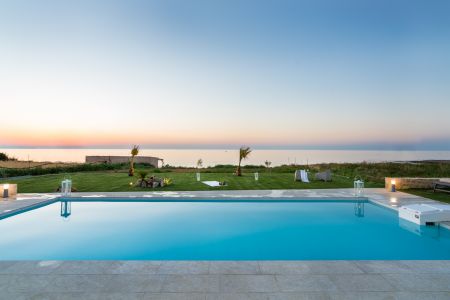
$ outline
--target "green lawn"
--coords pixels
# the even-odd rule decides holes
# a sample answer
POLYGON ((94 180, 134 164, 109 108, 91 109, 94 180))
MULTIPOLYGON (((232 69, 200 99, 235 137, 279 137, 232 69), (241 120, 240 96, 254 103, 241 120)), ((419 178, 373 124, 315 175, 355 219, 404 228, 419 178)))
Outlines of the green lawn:
MULTIPOLYGON (((182 191, 205 190, 241 190, 264 189, 296 189, 339 188, 349 188, 353 187, 353 181, 347 177, 334 176, 333 181, 329 182, 313 181, 309 184, 298 182, 294 182, 294 175, 287 173, 260 173, 259 181, 255 181, 252 173, 244 173, 243 177, 238 177, 229 173, 202 173, 201 180, 210 180, 225 181, 229 184, 224 187, 212 188, 196 180, 195 172, 168 172, 153 174, 159 178, 168 177, 173 180, 173 184, 169 186, 153 189, 163 191, 182 191)), ((130 186, 130 182, 136 183, 137 178, 128 176, 126 172, 104 172, 89 172, 73 173, 69 175, 59 174, 44 175, 15 180, 9 180, 10 183, 18 183, 18 189, 20 193, 26 193, 37 192, 41 193, 50 192, 55 192, 61 182, 67 175, 73 180, 73 185, 79 192, 106 192, 129 191, 143 191, 152 189, 130 186)), ((384 185, 377 183, 367 183, 366 187, 381 187, 384 185)))
MULTIPOLYGON (((173 185, 154 189, 130 186, 130 182, 135 183, 137 178, 128 176, 127 170, 83 172, 64 174, 53 174, 36 176, 14 180, 0 179, 0 182, 18 183, 19 193, 40 193, 55 192, 63 178, 70 177, 73 181, 73 185, 79 192, 109 192, 132 191, 187 191, 210 190, 242 190, 265 189, 310 189, 333 188, 352 188, 354 172, 349 171, 343 167, 334 169, 332 182, 313 181, 314 174, 310 175, 311 183, 294 182, 293 170, 280 169, 276 171, 259 170, 260 180, 255 182, 252 170, 247 170, 241 178, 232 174, 233 168, 225 169, 206 169, 201 176, 202 180, 227 181, 228 186, 213 188, 196 181, 195 170, 191 169, 180 169, 162 170, 148 169, 148 176, 154 175, 160 178, 168 177, 172 179, 173 185)), ((411 189, 402 191, 412 194, 444 202, 450 203, 450 194, 441 192, 434 193, 430 190, 411 189)), ((366 181, 366 187, 384 187, 384 183, 375 176, 370 177, 374 172, 370 170, 359 170, 358 174, 363 174, 366 181), (373 178, 373 182, 366 179, 367 178, 373 178)))

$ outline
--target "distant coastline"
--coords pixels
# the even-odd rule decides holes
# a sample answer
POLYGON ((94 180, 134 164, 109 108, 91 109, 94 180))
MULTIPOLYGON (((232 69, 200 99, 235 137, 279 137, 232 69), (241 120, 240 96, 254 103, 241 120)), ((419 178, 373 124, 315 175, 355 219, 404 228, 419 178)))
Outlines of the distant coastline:
MULTIPOLYGON (((303 165, 322 163, 348 163, 371 162, 406 162, 415 163, 420 161, 431 162, 446 162, 450 161, 450 151, 386 151, 364 150, 274 150, 254 149, 251 156, 245 163, 251 165, 263 165, 266 160, 271 161, 273 166, 298 164, 303 165)), ((3 148, 0 152, 5 152, 9 156, 25 162, 31 161, 35 162, 68 163, 83 163, 87 155, 110 155, 129 156, 129 149, 93 149, 89 148, 77 149, 8 148, 8 149, 3 148)), ((164 163, 173 166, 193 167, 200 158, 203 160, 205 166, 212 166, 222 164, 237 164, 236 149, 144 149, 141 150, 140 156, 154 156, 164 159, 164 163)))

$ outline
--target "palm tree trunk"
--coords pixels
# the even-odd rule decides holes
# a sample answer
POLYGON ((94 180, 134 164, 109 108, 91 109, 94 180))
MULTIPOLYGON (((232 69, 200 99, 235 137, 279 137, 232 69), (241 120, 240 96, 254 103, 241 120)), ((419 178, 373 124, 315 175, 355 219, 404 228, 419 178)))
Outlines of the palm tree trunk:
POLYGON ((241 167, 241 159, 239 159, 238 167, 236 173, 237 176, 242 176, 241 167))
POLYGON ((130 162, 129 176, 132 177, 130 176, 134 176, 134 158, 132 155, 130 162))

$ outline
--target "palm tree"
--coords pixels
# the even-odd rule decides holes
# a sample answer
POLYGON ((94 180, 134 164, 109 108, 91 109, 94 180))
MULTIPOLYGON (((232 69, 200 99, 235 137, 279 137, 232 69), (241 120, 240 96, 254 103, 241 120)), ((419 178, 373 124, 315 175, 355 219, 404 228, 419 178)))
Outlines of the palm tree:
POLYGON ((201 168, 203 165, 203 161, 200 157, 200 159, 198 159, 197 164, 197 168, 201 168))
POLYGON ((247 158, 250 154, 253 151, 249 148, 251 147, 244 146, 240 146, 242 147, 239 150, 239 161, 238 166, 236 171, 236 175, 238 176, 242 176, 241 165, 242 160, 247 159, 247 158))
POLYGON ((135 144, 131 150, 131 156, 130 163, 129 176, 134 176, 134 159, 139 153, 139 146, 135 144))
POLYGON ((270 168, 270 167, 272 163, 272 162, 267 160, 264 162, 267 169, 269 169, 269 173, 271 171, 270 168))

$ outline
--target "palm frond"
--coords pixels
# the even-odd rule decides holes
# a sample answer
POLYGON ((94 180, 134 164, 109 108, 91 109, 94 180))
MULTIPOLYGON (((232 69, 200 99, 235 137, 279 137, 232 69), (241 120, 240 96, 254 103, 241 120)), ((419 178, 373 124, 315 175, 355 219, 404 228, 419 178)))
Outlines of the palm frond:
POLYGON ((137 156, 139 153, 139 147, 138 145, 134 145, 131 150, 131 155, 133 156, 137 156))
POLYGON ((250 147, 246 146, 242 146, 239 151, 239 154, 240 160, 246 159, 250 154, 252 151, 250 147))

